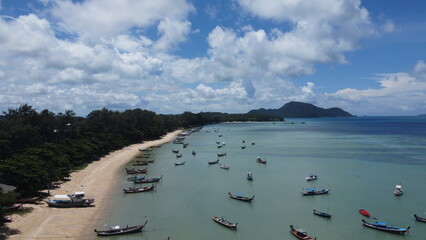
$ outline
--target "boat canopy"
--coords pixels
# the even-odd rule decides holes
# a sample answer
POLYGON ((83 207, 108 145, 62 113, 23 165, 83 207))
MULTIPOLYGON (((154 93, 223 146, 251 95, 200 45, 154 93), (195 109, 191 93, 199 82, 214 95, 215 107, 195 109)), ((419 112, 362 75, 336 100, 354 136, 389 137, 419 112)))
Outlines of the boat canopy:
POLYGON ((54 198, 59 199, 70 199, 69 195, 54 195, 54 198))
POLYGON ((401 189, 403 187, 400 185, 396 185, 395 189, 396 188, 397 189, 401 189))
POLYGON ((311 191, 316 191, 316 188, 309 188, 306 190, 311 191))
POLYGON ((387 223, 385 222, 376 222, 376 226, 377 225, 381 227, 386 227, 387 223))

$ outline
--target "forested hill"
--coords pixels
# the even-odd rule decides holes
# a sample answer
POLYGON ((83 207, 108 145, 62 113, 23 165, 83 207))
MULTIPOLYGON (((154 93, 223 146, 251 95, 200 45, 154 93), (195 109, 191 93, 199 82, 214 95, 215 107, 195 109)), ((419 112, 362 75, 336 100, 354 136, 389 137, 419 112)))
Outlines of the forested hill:
POLYGON ((341 109, 336 107, 327 109, 317 107, 311 104, 299 102, 290 102, 278 109, 263 109, 263 108, 256 110, 252 110, 247 113, 252 114, 263 114, 272 116, 276 116, 286 118, 305 118, 328 117, 353 117, 353 115, 341 109))
POLYGON ((128 145, 141 142, 145 140, 156 139, 170 131, 177 129, 229 121, 278 121, 283 119, 278 117, 255 114, 237 114, 215 113, 208 112, 195 114, 188 112, 176 115, 163 115, 150 111, 139 109, 128 110, 121 112, 104 109, 93 111, 86 117, 78 117, 72 110, 57 114, 44 110, 38 112, 29 105, 25 104, 16 109, 10 109, 0 117, 0 182, 17 187, 17 191, 23 195, 32 195, 45 188, 51 183, 68 177, 71 171, 81 168, 107 154, 128 145))

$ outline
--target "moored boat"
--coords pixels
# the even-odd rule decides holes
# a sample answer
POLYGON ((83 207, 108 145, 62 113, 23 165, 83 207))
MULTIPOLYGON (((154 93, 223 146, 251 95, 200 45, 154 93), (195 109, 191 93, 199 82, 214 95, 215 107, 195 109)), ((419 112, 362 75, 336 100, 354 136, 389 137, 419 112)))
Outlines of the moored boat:
POLYGON ((314 214, 321 217, 326 218, 331 218, 332 215, 329 214, 324 212, 318 211, 315 209, 313 209, 313 214, 314 214))
POLYGON ((192 155, 196 156, 194 155, 196 155, 196 151, 194 149, 192 152, 192 155))
POLYGON ((126 173, 129 174, 136 174, 143 173, 147 173, 148 169, 147 168, 141 169, 134 169, 136 168, 128 169, 126 167, 126 173))
POLYGON ((409 231, 410 227, 410 226, 406 228, 393 227, 387 226, 388 225, 384 222, 381 222, 369 223, 362 219, 362 222, 364 226, 378 230, 379 230, 391 233, 400 234, 402 235, 407 233, 409 231))
POLYGON ((414 215, 415 219, 420 222, 426 223, 426 218, 420 217, 415 214, 414 215))
POLYGON ((247 147, 245 146, 241 146, 241 149, 245 149, 247 147))
POLYGON ((253 181, 253 177, 252 172, 247 172, 247 178, 246 176, 247 180, 252 181, 253 181))
POLYGON ((328 194, 328 193, 330 190, 330 188, 323 189, 319 190, 317 190, 314 188, 309 188, 307 189, 303 192, 301 193, 306 196, 309 195, 317 195, 328 194))
POLYGON ((178 166, 185 165, 185 161, 181 162, 174 162, 175 166, 178 166))
POLYGON ((314 240, 317 238, 313 238, 309 236, 308 236, 306 231, 302 229, 296 229, 292 226, 294 225, 290 225, 291 233, 295 236, 300 239, 307 240, 314 240))
POLYGON ((219 166, 220 168, 228 170, 230 167, 227 165, 220 164, 219 166))
POLYGON ((253 200, 255 196, 251 197, 247 197, 240 193, 234 194, 230 192, 228 194, 231 198, 242 201, 248 202, 252 202, 252 200, 253 200))
POLYGON ((236 230, 237 228, 237 224, 239 223, 232 223, 224 219, 223 217, 219 217, 213 216, 212 219, 216 222, 220 224, 233 230, 236 230))
POLYGON ((144 183, 148 183, 159 182, 162 178, 162 174, 160 177, 152 178, 142 179, 134 180, 134 183, 139 184, 144 183))
POLYGON ((219 159, 215 160, 217 161, 208 161, 209 166, 210 165, 219 163, 219 159))
POLYGON ((129 227, 121 228, 118 226, 112 227, 106 230, 99 230, 95 229, 94 232, 99 236, 109 236, 127 234, 141 232, 144 227, 147 223, 147 221, 142 225, 138 225, 129 227))
POLYGON ((182 157, 182 153, 180 153, 176 155, 176 158, 178 158, 182 157))
POLYGON ((306 178, 307 181, 313 181, 318 179, 317 175, 315 174, 309 174, 306 178))
POLYGON ((149 191, 154 190, 154 189, 156 186, 156 184, 154 184, 148 187, 137 188, 133 188, 129 187, 129 189, 123 189, 123 192, 126 193, 136 193, 149 191))
POLYGON ((401 196, 403 194, 403 190, 401 184, 397 184, 399 185, 396 185, 394 191, 394 195, 399 196, 401 196))
POLYGON ((136 176, 129 177, 128 176, 127 181, 133 181, 138 180, 145 179, 145 176, 140 176, 134 175, 136 176))
POLYGON ((268 161, 264 160, 258 156, 256 159, 256 162, 264 164, 268 163, 266 162, 268 161))
POLYGON ((177 149, 172 149, 172 152, 175 153, 179 153, 179 150, 177 149))
POLYGON ((219 157, 226 156, 227 153, 217 153, 218 158, 219 157))
POLYGON ((133 166, 145 166, 149 164, 149 162, 143 161, 138 161, 134 163, 133 162, 133 166))
POLYGON ((364 209, 360 209, 359 212, 363 215, 367 217, 370 217, 370 213, 364 209))

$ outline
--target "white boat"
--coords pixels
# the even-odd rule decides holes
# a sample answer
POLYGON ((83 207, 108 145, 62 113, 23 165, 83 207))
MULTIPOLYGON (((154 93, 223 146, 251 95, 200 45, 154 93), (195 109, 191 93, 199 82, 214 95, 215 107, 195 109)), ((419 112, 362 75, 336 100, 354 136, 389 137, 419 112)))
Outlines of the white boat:
POLYGON ((219 167, 223 169, 229 169, 230 167, 226 165, 220 164, 219 167))
POLYGON ((254 180, 253 179, 252 172, 247 172, 247 179, 250 181, 254 180))
POLYGON ((394 193, 396 196, 401 196, 403 194, 403 190, 401 184, 399 184, 395 186, 394 193))
POLYGON ((317 175, 315 174, 309 174, 306 178, 307 181, 313 181, 318 179, 317 175))

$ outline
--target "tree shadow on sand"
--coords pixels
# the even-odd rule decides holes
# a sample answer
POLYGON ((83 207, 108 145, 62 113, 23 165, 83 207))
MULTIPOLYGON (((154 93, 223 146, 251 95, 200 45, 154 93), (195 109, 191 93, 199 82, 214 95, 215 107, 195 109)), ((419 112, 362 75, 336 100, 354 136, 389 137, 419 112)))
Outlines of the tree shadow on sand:
POLYGON ((9 239, 7 238, 11 235, 20 234, 21 232, 19 230, 10 228, 9 227, 5 225, 1 225, 0 228, 0 240, 2 240, 9 239))

